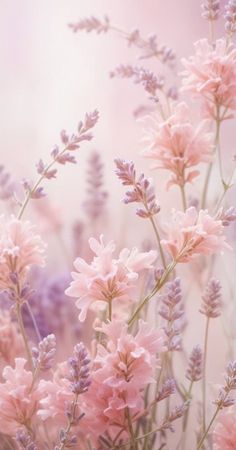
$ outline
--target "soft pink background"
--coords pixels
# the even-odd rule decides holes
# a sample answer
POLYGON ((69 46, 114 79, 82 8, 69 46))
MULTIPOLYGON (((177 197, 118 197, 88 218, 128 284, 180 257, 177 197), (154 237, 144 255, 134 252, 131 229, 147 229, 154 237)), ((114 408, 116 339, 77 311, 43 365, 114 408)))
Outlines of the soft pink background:
MULTIPOLYGON (((80 204, 84 196, 84 170, 89 149, 95 148, 101 151, 106 167, 106 186, 109 191, 112 217, 118 219, 112 223, 108 234, 125 238, 128 232, 127 217, 133 220, 129 221, 130 243, 134 244, 137 240, 132 228, 139 229, 141 222, 132 215, 124 216, 124 207, 119 203, 123 191, 113 174, 113 158, 117 156, 136 159, 138 167, 147 166, 141 159, 139 152, 141 148, 142 126, 134 121, 132 114, 135 108, 147 99, 142 89, 125 80, 110 80, 108 75, 110 70, 120 63, 135 63, 138 51, 134 48, 128 49, 126 43, 113 33, 99 36, 82 33, 74 34, 68 29, 67 24, 90 14, 101 17, 106 13, 114 24, 128 31, 138 27, 144 36, 152 32, 157 33, 160 42, 173 47, 178 55, 182 56, 191 54, 193 42, 207 34, 207 25, 200 17, 199 8, 200 0, 43 0, 39 1, 25 0, 0 0, 0 42, 1 64, 0 78, 1 94, 1 106, 0 161, 17 177, 35 177, 35 164, 40 156, 47 162, 52 145, 59 142, 59 132, 63 127, 72 133, 85 112, 97 108, 100 112, 101 118, 94 132, 95 137, 92 144, 85 144, 78 155, 79 162, 77 166, 62 167, 58 179, 48 184, 47 189, 52 199, 62 207, 64 219, 70 221, 80 218, 80 204)), ((210 374, 210 380, 219 381, 219 375, 223 370, 226 355, 221 324, 218 320, 218 325, 211 330, 210 345, 214 349, 210 374)), ((198 313, 199 303, 199 292, 192 291, 190 286, 190 308, 196 319, 191 325, 187 347, 191 347, 192 343, 202 343, 203 336, 203 322, 198 313)), ((236 263, 232 253, 230 260, 222 260, 220 271, 227 284, 228 266, 236 263)), ((227 139, 227 152, 233 153, 235 140, 227 139)), ((159 197, 164 198, 163 187, 161 183, 159 197)), ((235 131, 229 130, 227 136, 235 136, 235 131)), ((224 326, 231 333, 227 322, 224 326)), ((155 70, 160 71, 161 67, 157 65, 155 70)), ((229 287, 224 295, 229 296, 229 287)), ((175 200, 175 192, 170 198, 175 200)), ((231 351, 234 353, 234 340, 231 351)), ((165 203, 164 208, 171 205, 165 203)), ((232 303, 233 315, 235 307, 232 303)))

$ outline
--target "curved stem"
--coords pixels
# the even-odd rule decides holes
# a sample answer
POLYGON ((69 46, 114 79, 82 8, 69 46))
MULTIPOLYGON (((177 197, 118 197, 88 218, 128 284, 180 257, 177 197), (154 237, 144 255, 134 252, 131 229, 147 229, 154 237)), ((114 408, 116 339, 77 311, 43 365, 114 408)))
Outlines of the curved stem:
POLYGON ((218 406, 208 426, 205 432, 200 440, 198 445, 197 446, 196 450, 200 450, 204 442, 205 438, 206 438, 211 427, 216 417, 220 410, 220 406, 218 406))
POLYGON ((203 432, 205 432, 206 426, 206 369, 207 355, 208 343, 209 325, 210 319, 211 318, 207 317, 205 332, 204 343, 204 351, 203 368, 202 387, 202 405, 203 425, 203 432))
POLYGON ((177 263, 178 262, 174 260, 166 269, 162 277, 158 282, 151 292, 147 295, 137 308, 128 322, 128 326, 131 326, 139 314, 139 313, 143 308, 156 293, 160 290, 167 280, 169 275, 175 267, 177 263))
POLYGON ((57 157, 52 160, 46 167, 42 174, 40 175, 38 179, 33 186, 27 193, 23 203, 18 214, 18 218, 19 220, 21 219, 26 208, 29 202, 36 190, 38 188, 42 181, 45 177, 46 173, 50 170, 57 161, 57 158, 61 156, 66 152, 67 148, 66 146, 57 156, 57 157))
POLYGON ((181 185, 180 187, 182 200, 183 208, 184 212, 187 208, 187 203, 185 191, 185 187, 181 185))
MULTIPOLYGON (((202 209, 205 209, 206 205, 207 197, 209 186, 213 165, 213 161, 209 163, 208 169, 207 171, 203 189, 202 200, 201 205, 202 209)), ((215 141, 214 147, 215 147, 214 153, 217 151, 219 142, 220 130, 221 121, 219 113, 219 106, 217 106, 216 124, 215 141)), ((221 160, 220 155, 220 149, 218 153, 219 161, 221 160)), ((220 170, 222 169, 220 164, 220 170)), ((221 178, 222 180, 222 176, 221 174, 221 178)))
POLYGON ((165 257, 161 243, 161 239, 156 225, 155 221, 153 217, 150 217, 151 224, 152 224, 158 245, 162 262, 164 268, 166 269, 167 266, 166 263, 165 257))
POLYGON ((29 304, 27 300, 25 303, 29 313, 31 319, 35 330, 35 332, 37 336, 38 341, 41 341, 42 339, 42 337, 38 328, 37 323, 34 316, 32 309, 29 304))
POLYGON ((16 307, 17 317, 20 330, 24 343, 27 356, 29 364, 30 364, 31 370, 33 370, 33 361, 31 351, 29 345, 27 335, 24 326, 21 310, 21 306, 20 302, 17 302, 16 307))

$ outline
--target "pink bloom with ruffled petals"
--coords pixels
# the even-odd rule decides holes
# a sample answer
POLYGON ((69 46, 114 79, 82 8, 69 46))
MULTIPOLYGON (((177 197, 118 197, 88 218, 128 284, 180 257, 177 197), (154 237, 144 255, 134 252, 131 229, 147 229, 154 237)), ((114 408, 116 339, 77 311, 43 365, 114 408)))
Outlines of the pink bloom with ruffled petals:
POLYGON ((118 301, 121 302, 131 301, 139 275, 143 270, 153 268, 152 264, 156 258, 156 251, 151 251, 144 253, 139 253, 135 247, 131 251, 127 249, 123 249, 116 260, 112 257, 115 250, 115 244, 111 241, 105 246, 102 235, 99 242, 93 238, 88 241, 91 249, 95 255, 90 265, 83 258, 77 258, 74 263, 75 268, 78 272, 72 272, 73 281, 70 286, 66 291, 67 295, 78 298, 76 305, 81 311, 79 317, 79 321, 84 321, 88 310, 94 303, 99 301, 101 306, 101 302, 105 305, 110 302, 118 301))
POLYGON ((11 365, 16 357, 21 356, 24 352, 24 347, 23 340, 17 328, 17 324, 12 321, 9 311, 5 310, 0 310, 0 361, 3 360, 7 364, 11 365))
POLYGON ((207 163, 211 161, 213 148, 213 135, 209 131, 209 120, 202 120, 197 127, 193 126, 190 116, 190 111, 186 103, 182 102, 172 107, 172 113, 167 120, 151 130, 150 147, 143 152, 144 157, 154 160, 153 168, 162 168, 168 170, 171 174, 171 178, 166 187, 176 184, 182 186, 187 182, 191 182, 199 174, 199 170, 191 170, 200 163, 207 163))
POLYGON ((108 340, 106 346, 98 344, 97 351, 97 355, 94 362, 94 368, 91 374, 92 382, 89 390, 84 397, 84 409, 85 414, 84 425, 93 438, 106 431, 114 437, 117 432, 123 428, 128 429, 126 413, 128 407, 132 420, 136 420, 144 408, 142 392, 149 383, 155 382, 155 370, 158 364, 157 355, 166 350, 165 343, 165 332, 161 329, 154 330, 149 327, 151 326, 140 319, 137 334, 134 336, 128 333, 127 326, 123 322, 115 320, 107 324, 102 323, 102 327, 97 330, 102 332, 108 340))
POLYGON ((224 227, 221 220, 211 217, 206 210, 201 210, 198 212, 195 207, 190 207, 184 212, 172 210, 172 222, 167 225, 167 238, 161 241, 163 245, 175 261, 182 262, 187 262, 197 255, 210 255, 221 252, 225 249, 230 248, 225 241, 225 237, 223 233, 224 227))
POLYGON ((215 427, 213 433, 213 450, 235 450, 236 446, 236 413, 235 408, 231 408, 222 412, 218 419, 215 427))
POLYGON ((32 380, 33 382, 33 376, 32 372, 25 369, 26 361, 24 358, 15 358, 15 368, 8 366, 4 367, 3 374, 4 383, 0 383, 0 432, 6 434, 13 436, 16 434, 17 429, 21 428, 25 425, 30 427, 37 411, 40 398, 40 394, 36 386, 31 391, 32 380))
POLYGON ((217 40, 214 46, 206 39, 202 39, 195 43, 195 55, 187 59, 183 59, 183 64, 186 70, 183 73, 183 90, 203 99, 209 115, 215 117, 215 106, 222 106, 227 109, 236 110, 236 47, 232 44, 228 45, 226 41, 222 39, 217 40))
POLYGON ((10 277, 13 272, 16 275, 20 283, 24 283, 29 268, 33 265, 43 266, 45 262, 45 245, 39 235, 35 234, 35 227, 28 221, 21 221, 12 216, 7 220, 4 216, 0 216, 0 290, 8 288, 11 283, 10 277))

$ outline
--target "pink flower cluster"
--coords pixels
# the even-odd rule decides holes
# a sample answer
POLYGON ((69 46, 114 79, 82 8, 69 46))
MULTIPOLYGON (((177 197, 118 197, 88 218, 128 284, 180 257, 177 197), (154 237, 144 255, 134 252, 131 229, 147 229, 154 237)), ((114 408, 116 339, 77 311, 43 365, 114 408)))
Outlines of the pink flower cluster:
POLYGON ((101 303, 105 305, 118 302, 127 306, 127 302, 134 301, 135 286, 139 277, 139 273, 146 269, 152 269, 152 265, 156 258, 156 251, 150 250, 149 252, 139 253, 136 247, 130 251, 126 248, 120 252, 118 258, 113 258, 113 254, 115 250, 115 244, 111 241, 105 245, 103 241, 103 236, 101 236, 99 241, 93 238, 89 239, 89 246, 95 255, 90 265, 81 258, 77 258, 74 263, 76 272, 72 272, 73 281, 71 283, 70 287, 66 290, 66 294, 70 296, 78 299, 76 304, 80 311, 79 320, 84 322, 88 310, 93 306, 95 302, 99 302, 96 309, 100 309, 101 303))
POLYGON ((162 244, 175 261, 182 263, 187 262, 197 255, 212 255, 221 252, 225 249, 230 248, 228 244, 225 241, 225 237, 223 233, 224 229, 222 221, 211 217, 206 210, 201 210, 198 212, 195 207, 190 207, 184 212, 172 210, 172 222, 166 225, 167 234, 167 238, 162 240, 162 244))
POLYGON ((9 219, 1 215, 0 220, 0 290, 7 289, 12 283, 11 279, 13 274, 20 284, 24 283, 29 268, 33 265, 43 266, 45 263, 45 245, 39 235, 35 234, 35 229, 29 221, 24 222, 17 219, 13 216, 9 219))
POLYGON ((214 45, 210 44, 207 39, 203 39, 195 43, 195 55, 187 59, 182 60, 185 70, 183 73, 183 90, 203 100, 207 113, 215 118, 217 108, 224 107, 224 119, 227 110, 236 110, 236 50, 233 44, 228 45, 227 41, 223 39, 218 39, 214 45))
POLYGON ((158 123, 151 129, 150 140, 150 147, 142 153, 145 157, 153 160, 153 168, 161 168, 169 171, 171 175, 170 180, 167 185, 168 187, 175 184, 183 186, 188 182, 192 182, 195 177, 199 175, 199 171, 191 169, 201 163, 207 163, 211 161, 213 149, 213 135, 209 131, 209 122, 206 120, 201 121, 196 128, 191 122, 191 116, 189 108, 186 103, 182 102, 173 105, 170 117, 162 123, 158 123))
POLYGON ((94 367, 91 374, 92 378, 92 383, 88 392, 84 397, 84 410, 86 414, 84 422, 87 427, 90 434, 97 437, 104 432, 108 432, 110 436, 115 437, 117 433, 123 430, 126 435, 128 417, 127 412, 129 411, 131 421, 136 421, 145 408, 143 394, 144 387, 151 383, 155 382, 154 376, 158 361, 156 357, 166 350, 165 343, 165 333, 162 329, 152 330, 148 324, 140 320, 137 333, 134 335, 128 333, 127 326, 120 321, 113 321, 112 323, 104 324, 98 331, 102 332, 107 340, 106 346, 98 344, 97 351, 97 355, 94 361, 94 367))

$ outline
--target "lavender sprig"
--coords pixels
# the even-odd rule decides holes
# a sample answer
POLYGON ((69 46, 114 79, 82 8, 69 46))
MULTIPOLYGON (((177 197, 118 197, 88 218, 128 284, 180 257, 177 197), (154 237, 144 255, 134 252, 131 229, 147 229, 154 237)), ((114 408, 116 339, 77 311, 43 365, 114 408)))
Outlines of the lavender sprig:
POLYGON ((122 182, 123 186, 131 186, 132 190, 128 191, 123 201, 127 204, 130 203, 140 203, 145 207, 137 209, 136 214, 143 218, 149 218, 159 213, 160 207, 156 201, 153 184, 152 184, 151 180, 147 179, 143 173, 137 178, 135 169, 133 161, 126 161, 119 158, 115 159, 116 168, 115 172, 118 177, 122 182))
POLYGON ((219 18, 220 10, 220 1, 218 0, 206 0, 202 3, 201 7, 203 11, 202 12, 202 17, 207 20, 210 21, 214 21, 218 19, 219 18))
POLYGON ((78 403, 78 397, 87 391, 91 383, 89 368, 90 360, 87 351, 82 343, 78 343, 74 348, 73 357, 69 358, 68 362, 69 372, 70 389, 75 395, 74 400, 68 408, 66 412, 68 424, 66 429, 61 429, 59 437, 60 439, 60 445, 55 447, 54 450, 64 450, 73 447, 77 442, 77 436, 71 436, 71 430, 73 426, 77 425, 84 415, 83 413, 78 415, 77 413, 78 403))
POLYGON ((103 214, 108 194, 107 192, 103 190, 103 165, 99 152, 94 151, 91 155, 88 161, 89 165, 87 173, 87 199, 83 204, 83 208, 88 218, 91 222, 95 220, 103 214))
POLYGON ((34 442, 32 438, 29 434, 29 433, 24 430, 18 430, 16 434, 16 441, 18 445, 18 449, 21 450, 38 450, 38 448, 34 442))
POLYGON ((149 70, 142 67, 136 67, 129 65, 120 65, 112 71, 110 73, 111 78, 115 77, 124 78, 133 78, 134 83, 143 85, 146 92, 151 95, 151 98, 158 102, 158 96, 157 92, 162 91, 164 84, 164 80, 163 76, 158 79, 154 73, 149 70))
POLYGON ((166 285, 166 293, 162 296, 161 303, 161 308, 158 314, 167 322, 164 328, 167 338, 167 347, 169 351, 177 351, 181 350, 182 346, 181 331, 182 333, 184 322, 184 307, 182 299, 181 281, 179 277, 174 280, 166 285))
POLYGON ((58 164, 75 163, 76 161, 74 157, 71 153, 79 148, 82 141, 90 141, 92 138, 92 134, 88 131, 94 127, 98 120, 99 114, 97 110, 85 115, 84 121, 80 121, 78 125, 77 133, 70 135, 64 130, 62 130, 60 135, 63 146, 61 151, 57 145, 52 148, 51 155, 52 159, 50 163, 46 164, 40 159, 37 165, 37 170, 40 176, 33 186, 27 181, 22 182, 26 192, 25 198, 22 204, 18 215, 18 219, 21 219, 25 209, 30 199, 38 199, 45 195, 43 189, 40 185, 43 179, 47 179, 49 180, 56 177, 57 171, 53 166, 57 163, 58 164))
POLYGON ((175 54, 173 50, 165 45, 158 44, 157 37, 154 33, 146 38, 146 39, 141 36, 140 31, 136 29, 130 32, 127 32, 116 27, 112 25, 109 18, 105 15, 103 19, 92 16, 81 19, 74 23, 69 23, 69 28, 71 28, 73 32, 84 31, 88 33, 94 32, 98 34, 106 33, 111 30, 116 32, 120 35, 127 40, 129 46, 133 45, 143 51, 139 58, 142 59, 148 59, 152 57, 156 58, 164 64, 172 65, 175 58, 175 54))
POLYGON ((207 317, 210 318, 214 318, 218 317, 221 313, 222 303, 222 297, 221 290, 222 288, 220 283, 218 279, 212 278, 212 280, 211 278, 206 286, 202 296, 202 302, 201 307, 199 311, 207 317))
POLYGON ((236 390, 236 361, 229 363, 226 369, 225 380, 225 384, 220 388, 219 394, 217 398, 214 402, 217 406, 216 410, 208 426, 199 441, 196 450, 200 450, 207 436, 214 421, 220 410, 224 409, 223 408, 231 406, 235 404, 235 399, 230 395, 232 391, 236 390))
POLYGON ((39 371, 45 371, 50 369, 53 365, 55 355, 56 351, 56 339, 54 334, 51 334, 46 337, 38 344, 38 348, 33 348, 32 351, 33 361, 35 369, 35 370, 39 371))
POLYGON ((225 29, 227 34, 231 37, 236 31, 236 0, 229 0, 225 7, 226 12, 224 16, 225 20, 225 29))
POLYGON ((186 373, 186 378, 192 382, 194 382, 198 381, 202 378, 203 366, 203 354, 201 349, 199 346, 195 346, 190 354, 188 366, 186 373))

